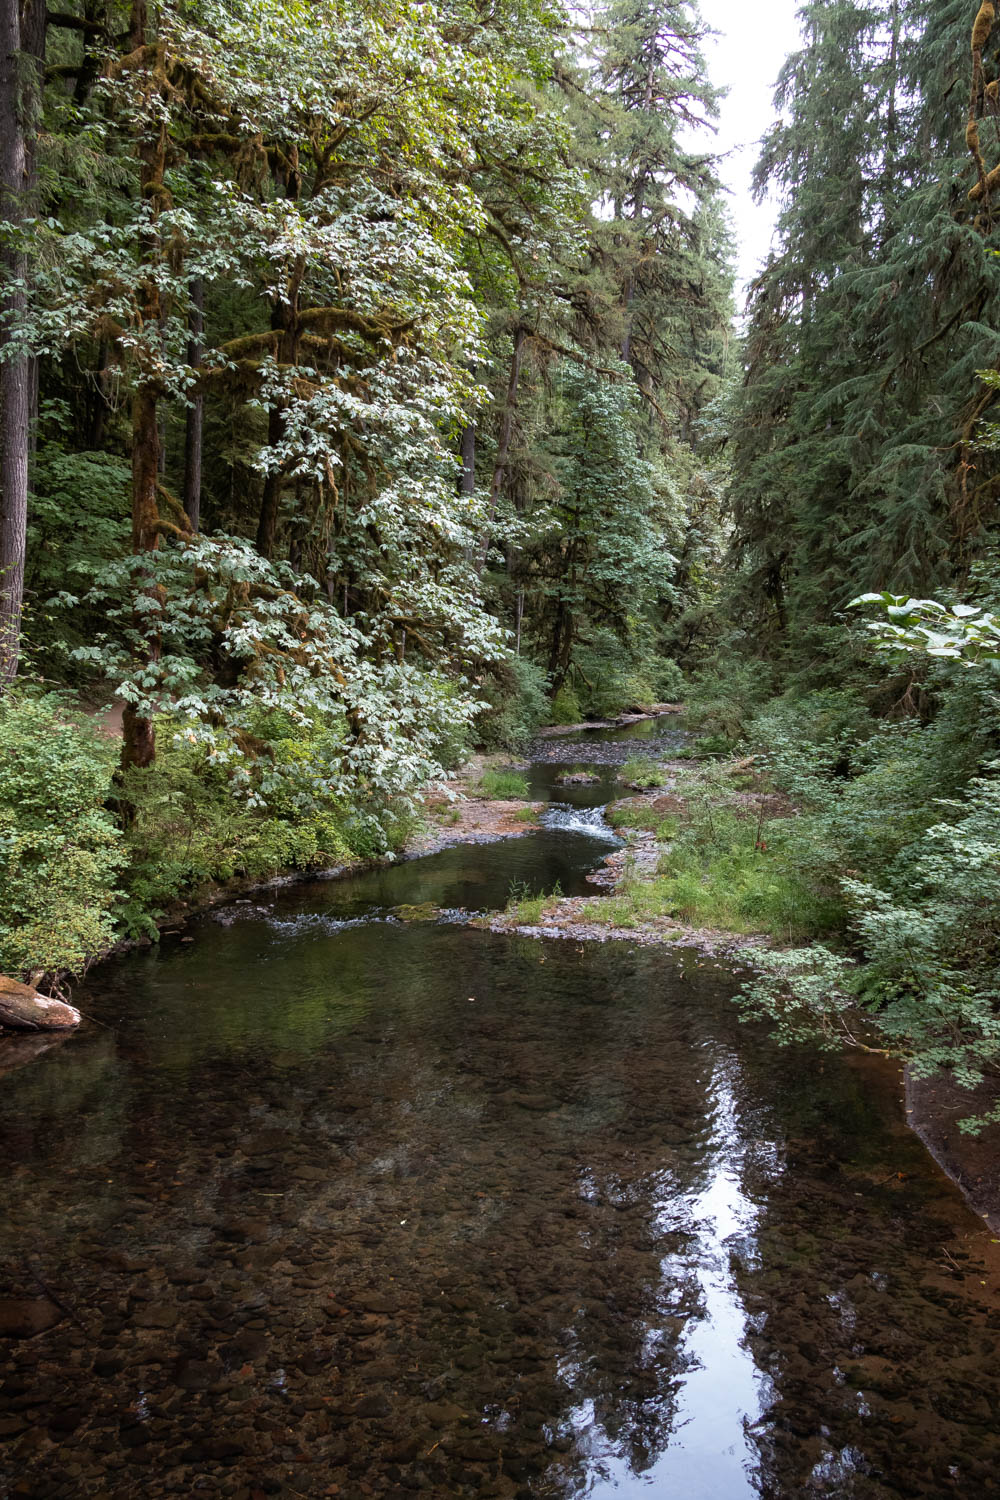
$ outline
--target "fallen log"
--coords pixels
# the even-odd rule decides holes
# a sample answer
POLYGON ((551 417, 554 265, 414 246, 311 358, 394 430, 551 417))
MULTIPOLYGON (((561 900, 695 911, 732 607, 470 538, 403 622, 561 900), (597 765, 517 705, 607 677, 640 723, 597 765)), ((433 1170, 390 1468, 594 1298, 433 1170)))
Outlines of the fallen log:
POLYGON ((77 1026, 82 1020, 81 1013, 73 1007, 63 1002, 45 997, 32 988, 0 975, 0 1026, 22 1031, 51 1030, 60 1030, 77 1026))

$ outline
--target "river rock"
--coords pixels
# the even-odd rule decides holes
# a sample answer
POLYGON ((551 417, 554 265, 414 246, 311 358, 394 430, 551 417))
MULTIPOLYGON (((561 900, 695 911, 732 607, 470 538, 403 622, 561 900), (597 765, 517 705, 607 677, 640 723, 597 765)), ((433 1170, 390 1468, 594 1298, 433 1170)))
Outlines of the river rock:
POLYGON ((63 1314, 55 1303, 47 1297, 35 1298, 18 1298, 0 1299, 0 1338, 24 1339, 29 1338, 54 1326, 62 1320, 63 1314))
POLYGON ((0 975, 0 1025, 18 1030, 56 1030, 75 1027, 82 1021, 80 1011, 63 1002, 45 997, 30 987, 0 975))

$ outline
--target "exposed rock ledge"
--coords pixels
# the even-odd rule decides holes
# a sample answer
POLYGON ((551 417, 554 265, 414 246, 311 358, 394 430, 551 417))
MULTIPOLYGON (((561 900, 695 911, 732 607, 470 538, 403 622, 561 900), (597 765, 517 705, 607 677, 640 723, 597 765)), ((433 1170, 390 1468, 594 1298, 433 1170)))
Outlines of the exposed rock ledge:
POLYGON ((63 1002, 45 997, 32 988, 0 975, 0 1026, 20 1031, 61 1030, 77 1026, 82 1020, 81 1013, 73 1007, 63 1002))

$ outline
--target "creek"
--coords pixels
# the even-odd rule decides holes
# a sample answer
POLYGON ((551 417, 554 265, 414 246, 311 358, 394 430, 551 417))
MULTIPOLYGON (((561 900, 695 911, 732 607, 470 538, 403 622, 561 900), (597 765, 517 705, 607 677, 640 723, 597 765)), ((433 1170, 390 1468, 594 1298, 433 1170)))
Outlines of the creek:
POLYGON ((732 1005, 740 977, 694 952, 529 939, 468 928, 447 913, 501 908, 512 886, 586 892, 585 876, 616 841, 601 815, 627 754, 668 752, 677 732, 658 723, 537 746, 532 793, 555 802, 528 836, 454 848, 362 875, 271 889, 197 920, 181 936, 100 966, 78 995, 89 1024, 1 1082, 0 1496, 6 1497, 307 1496, 468 1496, 714 1499, 1000 1495, 1000 1264, 992 1237, 906 1126, 897 1067, 857 1054, 779 1048, 732 1005), (575 760, 596 766, 598 783, 561 789, 554 777, 575 760), (394 907, 442 907, 442 920, 400 921, 394 907), (30 1305, 41 1325, 33 1337, 14 1326, 30 1305))

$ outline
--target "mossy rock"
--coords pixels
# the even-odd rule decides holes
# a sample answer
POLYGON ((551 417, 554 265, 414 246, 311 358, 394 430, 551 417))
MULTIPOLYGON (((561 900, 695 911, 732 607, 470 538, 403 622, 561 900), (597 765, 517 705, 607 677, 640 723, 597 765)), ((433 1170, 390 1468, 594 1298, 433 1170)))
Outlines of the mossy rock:
POLYGON ((435 922, 439 915, 439 909, 434 903, 427 902, 416 904, 402 904, 392 909, 392 915, 401 921, 406 923, 435 922))

